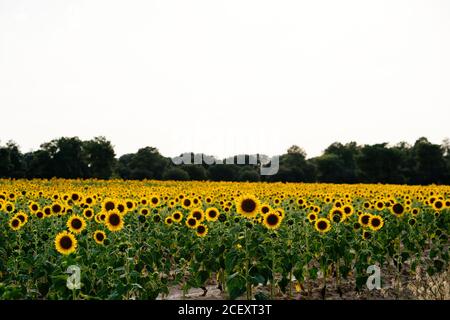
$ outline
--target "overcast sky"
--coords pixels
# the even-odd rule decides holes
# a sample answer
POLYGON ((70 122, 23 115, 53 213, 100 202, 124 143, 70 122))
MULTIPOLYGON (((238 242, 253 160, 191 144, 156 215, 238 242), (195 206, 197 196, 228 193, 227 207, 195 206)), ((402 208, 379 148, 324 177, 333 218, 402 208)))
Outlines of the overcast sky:
POLYGON ((297 144, 305 149, 309 157, 318 155, 333 141, 367 143, 413 141, 424 135, 437 144, 450 134, 450 1, 414 0, 338 1, 188 0, 134 1, 43 1, 0 0, 0 143, 13 138, 25 152, 37 149, 41 143, 62 136, 78 136, 85 140, 102 134, 112 141, 118 155, 137 151, 138 147, 155 146, 166 156, 173 156, 185 151, 203 152, 221 157, 244 152, 273 155, 285 152, 290 145, 297 144))

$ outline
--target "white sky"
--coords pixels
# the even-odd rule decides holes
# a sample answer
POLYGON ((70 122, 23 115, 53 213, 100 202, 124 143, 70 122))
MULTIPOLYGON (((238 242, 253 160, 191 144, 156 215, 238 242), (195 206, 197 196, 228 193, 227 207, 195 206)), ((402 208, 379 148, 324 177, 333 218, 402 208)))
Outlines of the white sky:
POLYGON ((437 144, 450 135, 450 1, 413 0, 335 1, 192 0, 130 1, 38 1, 0 0, 0 137, 2 144, 12 138, 26 151, 35 150, 42 143, 61 136, 78 136, 84 140, 102 134, 112 141, 118 156, 148 145, 157 147, 163 155, 173 156, 186 151, 203 152, 221 157, 244 152, 273 155, 285 152, 290 145, 297 144, 305 149, 309 157, 318 155, 333 141, 367 143, 413 141, 424 135, 437 144))

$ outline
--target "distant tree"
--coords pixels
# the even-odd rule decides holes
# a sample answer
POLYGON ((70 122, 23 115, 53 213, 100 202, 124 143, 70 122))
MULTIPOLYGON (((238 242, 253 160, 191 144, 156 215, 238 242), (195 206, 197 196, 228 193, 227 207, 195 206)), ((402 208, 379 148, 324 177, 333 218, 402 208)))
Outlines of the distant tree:
POLYGON ((287 149, 287 154, 281 155, 279 159, 279 169, 277 173, 272 176, 268 176, 266 179, 270 181, 299 182, 313 182, 316 178, 316 174, 314 165, 306 160, 306 152, 301 148, 295 145, 287 149))
POLYGON ((192 164, 188 165, 182 165, 181 167, 189 176, 191 180, 202 181, 207 180, 207 172, 203 165, 201 164, 192 164))
POLYGON ((104 137, 97 137, 92 140, 87 141, 83 142, 83 149, 85 153, 85 157, 89 170, 89 176, 95 178, 106 179, 110 178, 113 172, 115 161, 115 153, 113 147, 110 142, 104 137))
POLYGON ((253 182, 257 182, 261 180, 259 172, 254 169, 255 168, 249 167, 245 167, 241 169, 238 176, 238 180, 240 181, 253 182))
POLYGON ((8 141, 5 147, 0 147, 0 177, 22 178, 25 177, 25 163, 22 155, 19 149, 19 147, 16 143, 12 141, 8 141))
POLYGON ((66 178, 86 178, 88 175, 88 167, 83 150, 83 142, 77 137, 73 137, 69 138, 63 137, 62 138, 56 139, 42 145, 41 146, 42 149, 50 154, 51 160, 53 167, 53 172, 55 177, 66 178))
POLYGON ((180 168, 176 167, 172 167, 172 168, 166 170, 163 175, 163 179, 165 180, 184 181, 190 180, 190 177, 188 173, 184 170, 180 168))
POLYGON ((55 176, 52 157, 49 151, 40 149, 36 151, 25 154, 24 158, 26 162, 26 178, 34 178, 49 179, 55 176))
POLYGON ((237 165, 229 164, 215 164, 208 167, 208 175, 211 180, 216 181, 235 181, 238 179, 239 175, 239 168, 237 165))
POLYGON ((445 178, 447 166, 444 157, 444 150, 440 145, 432 144, 425 138, 420 138, 415 143, 411 151, 412 153, 412 159, 415 164, 413 168, 415 174, 410 183, 419 184, 442 183, 447 179, 445 178))
POLYGON ((119 158, 118 170, 122 178, 127 179, 135 179, 139 180, 148 179, 161 179, 166 168, 170 160, 160 155, 158 149, 151 147, 146 147, 138 150, 137 154, 128 154, 119 158))
POLYGON ((395 149, 387 147, 387 143, 381 143, 383 144, 367 145, 363 146, 359 156, 356 160, 361 172, 361 181, 368 183, 395 183, 400 184, 405 182, 405 178, 401 172, 402 161, 403 161, 401 152, 395 149))

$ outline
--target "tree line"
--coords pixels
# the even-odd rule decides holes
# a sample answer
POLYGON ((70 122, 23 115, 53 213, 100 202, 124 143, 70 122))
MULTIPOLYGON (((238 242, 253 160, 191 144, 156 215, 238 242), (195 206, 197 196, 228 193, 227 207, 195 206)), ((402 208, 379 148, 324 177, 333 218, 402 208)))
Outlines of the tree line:
MULTIPOLYGON (((245 156, 246 164, 215 164, 174 164, 171 159, 160 154, 157 148, 151 147, 140 148, 136 153, 125 154, 117 158, 112 144, 104 137, 98 137, 84 142, 77 137, 63 137, 42 144, 38 150, 22 153, 18 145, 12 141, 0 146, 0 178, 38 178, 49 179, 54 177, 61 178, 89 178, 106 179, 115 178, 139 180, 147 179, 164 180, 256 181, 283 182, 371 183, 410 184, 450 184, 450 142, 447 138, 441 145, 431 143, 427 138, 422 137, 412 145, 404 142, 391 146, 387 143, 368 145, 359 145, 355 142, 344 144, 337 142, 330 145, 320 156, 308 159, 303 149, 297 146, 290 147, 285 154, 279 155, 279 169, 277 174, 270 176, 261 175, 259 164, 249 164, 249 155, 245 156)), ((195 154, 191 154, 192 160, 195 154)))

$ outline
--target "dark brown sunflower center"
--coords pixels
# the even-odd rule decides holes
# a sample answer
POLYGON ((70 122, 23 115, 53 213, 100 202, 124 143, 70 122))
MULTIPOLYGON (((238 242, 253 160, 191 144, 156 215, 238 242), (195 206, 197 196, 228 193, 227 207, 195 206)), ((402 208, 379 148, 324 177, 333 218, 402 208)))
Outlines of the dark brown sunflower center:
POLYGON ((152 204, 157 204, 158 202, 158 198, 154 197, 151 199, 152 204))
POLYGON ((263 212, 261 213, 267 214, 265 213, 269 212, 269 208, 267 206, 263 206, 265 207, 262 207, 261 211, 263 212))
POLYGON ((402 214, 404 209, 403 210, 403 206, 402 205, 397 203, 398 204, 395 204, 392 208, 393 212, 396 214, 402 214))
POLYGON ((190 218, 189 220, 188 218, 188 223, 190 226, 194 226, 196 223, 196 219, 190 218))
POLYGON ((197 232, 201 234, 203 234, 206 230, 204 226, 201 225, 197 227, 197 232))
POLYGON ((209 211, 209 215, 211 218, 215 218, 217 216, 217 212, 215 210, 211 210, 209 211))
POLYGON ((325 221, 320 221, 317 226, 319 230, 326 230, 328 225, 325 221))
POLYGON ((103 233, 97 233, 96 235, 96 239, 99 241, 103 241, 104 240, 104 236, 103 233))
POLYGON ((106 201, 105 208, 108 212, 109 211, 114 209, 115 208, 115 204, 111 201, 108 201, 107 203, 106 201))
POLYGON ((71 248, 73 243, 72 239, 68 236, 63 236, 60 240, 60 246, 64 249, 66 250, 71 248))
POLYGON ((371 223, 373 227, 377 227, 380 226, 381 222, 378 218, 373 218, 375 219, 372 219, 371 223))
POLYGON ((361 222, 364 224, 368 224, 370 217, 371 216, 365 215, 361 218, 361 222))
POLYGON ((176 213, 175 215, 174 213, 174 219, 178 220, 179 218, 180 220, 180 214, 176 213))
POLYGON ((250 199, 245 199, 242 201, 241 208, 242 210, 247 213, 250 213, 254 211, 256 207, 256 204, 254 200, 250 199))
POLYGON ((189 199, 185 199, 183 202, 184 205, 188 207, 191 205, 191 201, 189 199))
POLYGON ((52 211, 55 213, 59 213, 61 210, 62 209, 60 205, 56 204, 52 206, 52 211))
POLYGON ((38 210, 38 206, 35 204, 32 205, 32 210, 34 211, 38 210))
POLYGON ((195 211, 193 214, 193 216, 195 219, 200 220, 202 217, 202 215, 199 211, 195 211))
POLYGON ((273 226, 274 226, 278 224, 279 218, 278 216, 274 214, 270 214, 267 219, 267 221, 266 219, 268 225, 273 226))
POLYGON ((12 226, 15 228, 19 226, 19 222, 20 223, 18 219, 14 219, 12 222, 12 226))
POLYGON ((77 219, 73 219, 71 222, 71 225, 73 229, 77 230, 81 228, 82 227, 82 223, 81 220, 77 219))
POLYGON ((121 219, 118 214, 113 214, 109 216, 109 223, 113 226, 118 226, 120 224, 121 220, 121 219))

